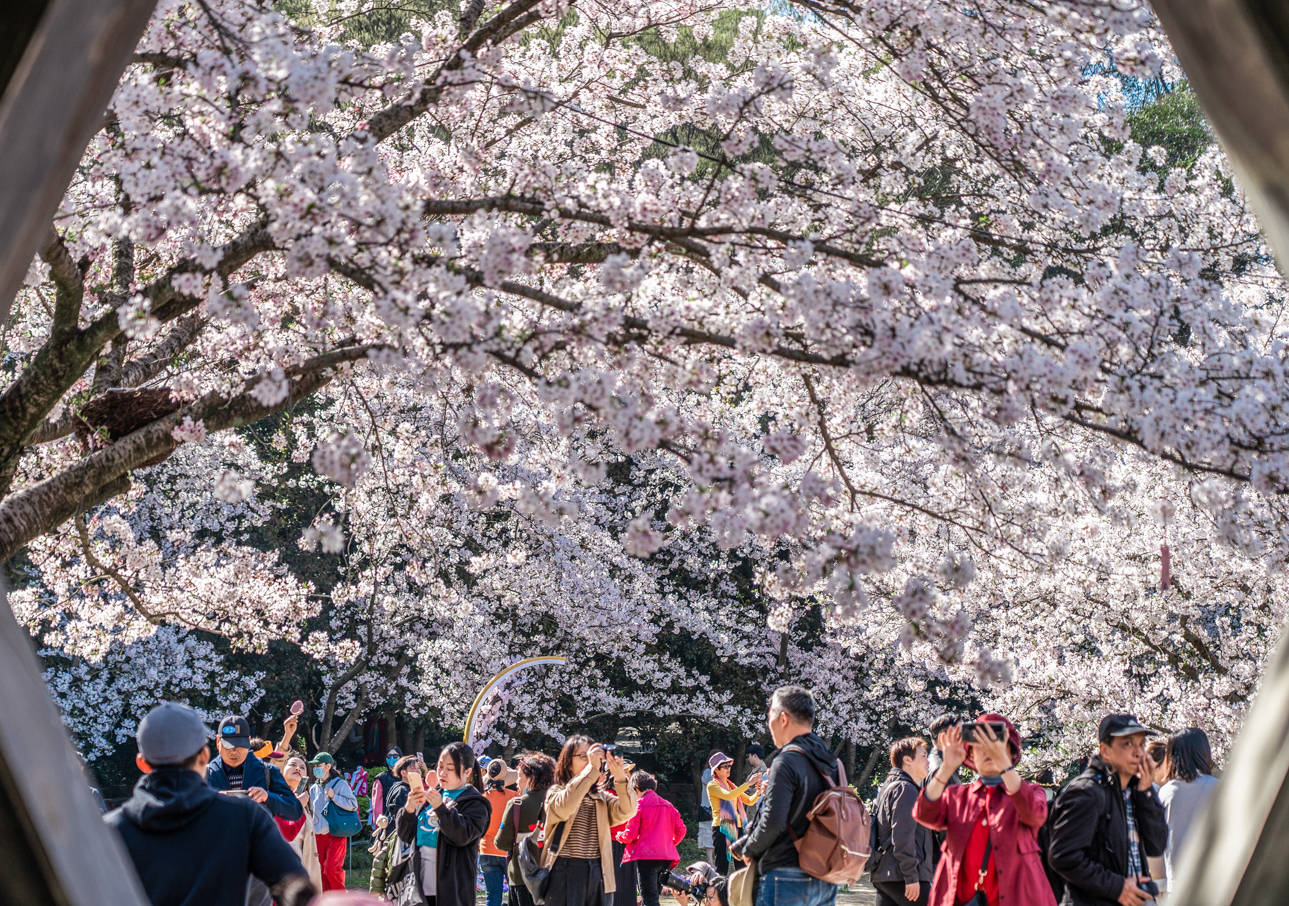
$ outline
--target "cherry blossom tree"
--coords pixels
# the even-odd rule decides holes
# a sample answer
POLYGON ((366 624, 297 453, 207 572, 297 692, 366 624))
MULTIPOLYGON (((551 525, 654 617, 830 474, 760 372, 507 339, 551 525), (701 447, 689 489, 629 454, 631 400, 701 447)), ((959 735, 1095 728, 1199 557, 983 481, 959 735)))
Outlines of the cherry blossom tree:
MULTIPOLYGON (((163 0, 18 298, 4 336, 9 368, 0 396, 0 551, 27 551, 41 580, 18 606, 33 627, 64 606, 93 622, 105 592, 119 618, 237 635, 252 646, 318 619, 305 648, 335 666, 326 732, 416 673, 428 708, 464 693, 490 660, 533 636, 648 665, 641 682, 680 710, 710 691, 649 644, 666 619, 717 640, 727 596, 670 600, 657 559, 734 552, 751 564, 768 631, 745 662, 788 665, 848 702, 834 718, 859 732, 919 718, 916 698, 937 683, 999 688, 1009 707, 1068 747, 1101 703, 1136 698, 1163 722, 1206 718, 1232 730, 1284 614, 1273 578, 1283 566, 1287 475, 1282 283, 1218 148, 1185 162, 1133 139, 1122 76, 1176 80, 1175 62, 1146 4, 801 0, 784 14, 699 0, 508 0, 434 4, 396 40, 367 47, 344 32, 371 4, 323 1, 291 14, 258 0, 163 0), (238 549, 236 520, 264 516, 266 476, 249 464, 198 465, 233 431, 282 412, 299 424, 282 445, 338 490, 301 532, 300 544, 325 556, 348 552, 350 570, 323 607, 266 552, 238 549), (153 519, 130 475, 189 468, 188 504, 153 519), (627 460, 668 480, 624 499, 613 470, 627 460), (493 634, 490 620, 519 593, 538 618, 493 634), (1169 582, 1161 582, 1161 545, 1176 549, 1169 582), (818 613, 817 645, 793 638, 818 613), (387 644, 420 632, 423 647, 387 644)), ((639 704, 585 666, 578 678, 611 708, 639 704)))

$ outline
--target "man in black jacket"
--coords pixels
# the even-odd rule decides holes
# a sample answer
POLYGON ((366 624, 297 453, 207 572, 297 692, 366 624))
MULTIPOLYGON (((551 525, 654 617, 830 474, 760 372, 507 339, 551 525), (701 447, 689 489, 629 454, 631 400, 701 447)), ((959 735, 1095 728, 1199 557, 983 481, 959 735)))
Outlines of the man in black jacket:
POLYGON ((811 877, 800 868, 794 838, 804 836, 809 823, 807 816, 816 798, 826 789, 825 774, 833 783, 838 779, 834 759, 828 745, 812 731, 816 707, 810 691, 798 686, 785 686, 776 690, 770 701, 768 725, 778 752, 771 765, 766 791, 749 832, 733 844, 731 851, 736 858, 756 860, 760 878, 755 906, 833 906, 838 887, 811 877))
POLYGON ((1055 802, 1051 822, 1050 865, 1067 883, 1064 903, 1074 906, 1141 906, 1152 901, 1145 858, 1162 855, 1168 837, 1165 811, 1152 784, 1154 763, 1145 748, 1146 737, 1152 733, 1130 714, 1112 714, 1103 719, 1099 728, 1099 753, 1090 760, 1087 769, 1065 788, 1055 802))
POLYGON ((284 906, 302 906, 316 894, 299 857, 284 839, 268 812, 246 797, 221 796, 204 781, 209 755, 209 733, 196 712, 178 703, 163 703, 143 718, 137 730, 138 755, 135 761, 144 773, 127 803, 106 815, 104 821, 119 833, 152 906, 226 906, 243 903, 250 875, 258 878, 284 906))

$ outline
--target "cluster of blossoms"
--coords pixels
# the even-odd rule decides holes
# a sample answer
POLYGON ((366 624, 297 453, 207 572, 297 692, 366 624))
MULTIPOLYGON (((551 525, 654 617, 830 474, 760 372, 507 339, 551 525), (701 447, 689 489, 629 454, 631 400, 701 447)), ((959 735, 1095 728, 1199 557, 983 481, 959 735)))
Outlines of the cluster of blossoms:
POLYGON ((437 707, 479 679, 477 663, 542 646, 604 652, 625 633, 658 691, 619 692, 590 664, 576 669, 609 707, 686 707, 721 692, 650 648, 661 625, 717 640, 732 590, 710 582, 696 601, 659 582, 659 562, 752 562, 766 637, 739 664, 775 663, 834 691, 856 732, 916 716, 899 698, 984 686, 1033 729, 1055 734, 1108 703, 1233 734, 1285 611, 1278 580, 1289 545, 1289 372, 1278 302, 1285 291, 1218 148, 1186 156, 1133 138, 1134 103, 1120 77, 1176 79, 1171 54, 1145 4, 800 0, 792 9, 668 0, 444 2, 386 42, 367 47, 344 31, 380 3, 318 3, 303 23, 264 0, 162 0, 14 309, 0 419, 0 550, 28 549, 40 580, 16 606, 72 657, 94 653, 74 627, 99 604, 240 638, 237 614, 265 613, 248 641, 301 636, 342 685, 335 708, 367 706, 400 682, 437 707), (245 481, 275 483, 216 439, 287 409, 300 423, 281 450, 342 487, 298 526, 301 546, 354 564, 324 613, 275 565, 245 547, 228 516, 267 506, 245 481), (144 520, 127 476, 174 454, 218 459, 194 478, 209 500, 144 520), (545 617, 503 633, 479 628, 501 608, 530 604, 545 617), (648 495, 621 495, 623 463, 669 477, 648 495), (218 596, 201 587, 222 577, 263 588, 218 596), (412 627, 428 635, 419 648, 382 644, 412 627), (1172 554, 1170 583, 1159 583, 1159 548, 1172 554), (1162 499, 1173 508, 1166 526, 1148 521, 1162 499), (823 645, 805 643, 822 608, 823 645), (108 391, 131 403, 103 415, 108 391), (704 52, 671 60, 692 37, 704 52), (504 515, 514 535, 486 530, 504 515))

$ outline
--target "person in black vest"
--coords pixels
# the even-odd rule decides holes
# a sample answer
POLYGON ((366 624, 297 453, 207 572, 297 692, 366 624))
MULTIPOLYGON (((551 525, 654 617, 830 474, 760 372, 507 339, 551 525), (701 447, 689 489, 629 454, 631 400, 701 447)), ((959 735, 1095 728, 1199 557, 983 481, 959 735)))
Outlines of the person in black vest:
POLYGON ((1057 796, 1051 823, 1049 865, 1067 882, 1065 903, 1074 906, 1141 906, 1152 901, 1154 884, 1148 876, 1146 858, 1163 854, 1168 837, 1165 810, 1153 786, 1154 765, 1145 747, 1147 736, 1153 733, 1130 714, 1110 714, 1100 722, 1098 754, 1091 759, 1086 769, 1057 796))
POLYGON ((281 906, 304 906, 316 893, 299 858, 282 836, 267 810, 246 797, 221 796, 204 780, 210 759, 208 730, 197 713, 182 704, 165 702, 150 711, 138 725, 136 763, 143 774, 127 803, 106 815, 104 821, 120 835, 152 906, 227 906, 244 902, 250 877, 263 884, 281 906))

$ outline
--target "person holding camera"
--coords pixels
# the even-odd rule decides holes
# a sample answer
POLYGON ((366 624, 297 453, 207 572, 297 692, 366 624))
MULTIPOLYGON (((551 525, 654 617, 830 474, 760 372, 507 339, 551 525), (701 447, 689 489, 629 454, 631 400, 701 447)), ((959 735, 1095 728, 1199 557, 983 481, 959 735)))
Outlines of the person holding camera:
POLYGON ((943 764, 931 777, 914 804, 914 818, 929 829, 945 831, 945 839, 928 900, 930 906, 1002 906, 1057 906, 1040 858, 1037 836, 1047 816, 1046 796, 1042 786, 1021 779, 1015 767, 1021 756, 1020 734, 1011 722, 999 714, 984 714, 976 721, 949 729, 944 739, 943 764), (970 784, 947 785, 951 777, 963 764, 979 775, 970 784))
POLYGON ((555 784, 547 793, 545 801, 545 840, 541 862, 551 872, 545 906, 603 906, 604 898, 617 892, 616 869, 611 828, 626 823, 637 811, 636 793, 629 783, 624 761, 616 752, 616 747, 593 743, 587 736, 573 736, 564 744, 556 764, 555 784), (613 779, 615 791, 607 790, 601 781, 605 774, 613 779))
POLYGON ((761 775, 753 774, 744 784, 736 786, 730 776, 735 760, 721 751, 711 755, 709 762, 713 778, 708 785, 708 795, 711 803, 714 831, 715 869, 723 875, 729 875, 728 847, 741 836, 747 825, 747 806, 755 804, 758 800, 761 775))
POLYGON ((933 872, 931 832, 914 819, 913 811, 921 786, 929 774, 927 743, 921 737, 909 737, 896 742, 891 746, 889 755, 892 768, 879 792, 873 815, 877 845, 874 850, 872 880, 878 894, 877 906, 902 906, 905 902, 926 906, 933 872))
POLYGON ((1146 748, 1146 737, 1154 733, 1129 714, 1111 714, 1102 719, 1098 731, 1098 754, 1091 758, 1086 769, 1061 792, 1054 805, 1049 858, 1051 866, 1066 882, 1066 902, 1074 906, 1142 906, 1158 896, 1158 887, 1148 875, 1146 859, 1164 854, 1168 836, 1165 809, 1153 785, 1155 765, 1146 748))
POLYGON ((483 781, 473 750, 464 742, 456 741, 442 749, 435 770, 423 777, 418 770, 409 774, 412 788, 396 823, 396 833, 405 844, 415 844, 417 850, 411 861, 417 889, 425 906, 476 906, 475 884, 480 840, 490 824, 492 806, 480 791, 483 781))
POLYGON ((703 861, 690 865, 686 870, 686 876, 670 874, 666 885, 671 891, 680 906, 729 906, 728 891, 728 881, 710 864, 703 861))

